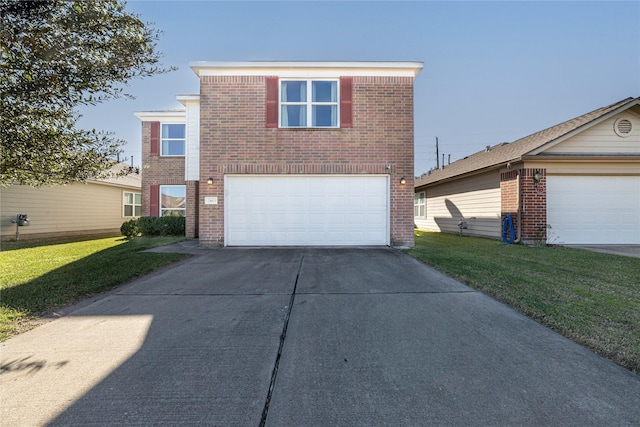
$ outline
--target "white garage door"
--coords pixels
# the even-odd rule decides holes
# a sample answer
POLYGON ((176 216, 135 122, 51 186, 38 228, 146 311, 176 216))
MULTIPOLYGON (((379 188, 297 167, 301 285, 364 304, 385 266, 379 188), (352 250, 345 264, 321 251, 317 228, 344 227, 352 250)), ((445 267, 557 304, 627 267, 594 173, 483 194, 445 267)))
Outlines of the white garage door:
POLYGON ((575 244, 640 244, 640 177, 618 176, 548 176, 547 181, 547 222, 551 227, 548 243, 554 243, 575 244))
POLYGON ((229 246, 288 246, 389 245, 389 185, 387 176, 321 175, 288 175, 284 176, 262 175, 225 176, 225 244, 229 246))

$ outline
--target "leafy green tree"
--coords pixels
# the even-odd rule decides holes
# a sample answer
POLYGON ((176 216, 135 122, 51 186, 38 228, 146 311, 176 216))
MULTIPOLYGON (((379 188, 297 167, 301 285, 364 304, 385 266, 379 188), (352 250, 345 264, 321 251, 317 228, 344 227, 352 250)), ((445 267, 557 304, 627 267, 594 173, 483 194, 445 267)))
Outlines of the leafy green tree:
POLYGON ((130 96, 122 90, 131 80, 169 71, 159 65, 160 55, 157 50, 157 43, 160 33, 135 15, 125 10, 125 3, 120 0, 92 0, 70 1, 48 0, 34 1, 0 0, 0 186, 19 184, 39 186, 68 183, 106 176, 124 142, 114 138, 112 133, 83 130, 76 127, 79 116, 77 106, 95 104, 106 100, 130 96))

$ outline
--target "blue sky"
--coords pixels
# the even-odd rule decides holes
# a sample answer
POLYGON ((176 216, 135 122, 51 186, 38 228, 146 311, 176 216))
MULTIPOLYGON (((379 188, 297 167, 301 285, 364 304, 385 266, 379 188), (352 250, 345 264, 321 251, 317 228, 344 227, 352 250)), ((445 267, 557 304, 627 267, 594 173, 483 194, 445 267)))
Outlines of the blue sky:
POLYGON ((508 142, 625 98, 640 96, 640 2, 577 2, 442 2, 420 1, 289 2, 149 1, 129 1, 126 8, 164 32, 159 44, 164 65, 179 67, 176 72, 135 81, 126 90, 137 99, 111 101, 96 107, 83 108, 80 126, 115 132, 116 136, 127 141, 124 154, 140 165, 140 122, 132 114, 136 111, 181 108, 174 95, 198 93, 198 79, 187 65, 193 61, 301 60, 306 61, 424 61, 424 69, 415 81, 415 173, 420 175, 436 165, 435 138, 439 138, 440 152, 453 161, 483 149, 487 145, 508 142))

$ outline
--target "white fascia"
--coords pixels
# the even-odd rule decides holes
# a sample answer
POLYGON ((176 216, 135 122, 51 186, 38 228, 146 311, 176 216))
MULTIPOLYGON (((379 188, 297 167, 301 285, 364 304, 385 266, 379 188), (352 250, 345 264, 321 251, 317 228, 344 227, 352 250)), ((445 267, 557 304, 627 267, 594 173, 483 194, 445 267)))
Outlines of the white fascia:
POLYGON ((177 101, 186 106, 189 104, 199 103, 200 99, 200 95, 190 94, 182 94, 176 96, 177 101))
POLYGON ((186 110, 164 110, 162 111, 149 111, 135 112, 134 115, 140 120, 144 122, 151 121, 155 121, 169 123, 186 123, 186 110))
POLYGON ((199 76, 266 76, 336 78, 342 76, 375 76, 416 77, 424 67, 424 62, 291 62, 287 61, 265 62, 260 61, 240 62, 220 62, 196 61, 189 64, 193 71, 199 76))

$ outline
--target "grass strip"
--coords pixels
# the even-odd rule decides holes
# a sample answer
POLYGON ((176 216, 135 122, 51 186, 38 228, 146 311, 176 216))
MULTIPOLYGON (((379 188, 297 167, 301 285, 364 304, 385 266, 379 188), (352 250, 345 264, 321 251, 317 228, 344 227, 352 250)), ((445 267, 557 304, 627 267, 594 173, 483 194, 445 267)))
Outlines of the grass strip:
POLYGON ((640 373, 640 259, 564 247, 530 247, 523 245, 508 245, 497 240, 423 231, 418 230, 416 234, 416 246, 406 252, 415 258, 456 279, 489 295, 580 344, 585 346, 636 373, 640 373))
POLYGON ((143 250, 184 240, 184 238, 168 237, 142 237, 127 241, 120 236, 100 239, 54 244, 40 244, 28 241, 3 244, 3 249, 0 253, 0 342, 11 336, 29 329, 34 326, 34 320, 46 313, 63 306, 69 305, 89 296, 111 289, 163 266, 189 256, 184 254, 146 253, 143 250))

